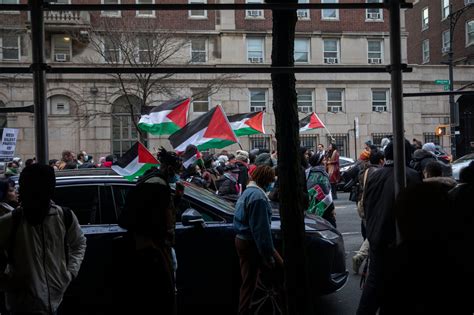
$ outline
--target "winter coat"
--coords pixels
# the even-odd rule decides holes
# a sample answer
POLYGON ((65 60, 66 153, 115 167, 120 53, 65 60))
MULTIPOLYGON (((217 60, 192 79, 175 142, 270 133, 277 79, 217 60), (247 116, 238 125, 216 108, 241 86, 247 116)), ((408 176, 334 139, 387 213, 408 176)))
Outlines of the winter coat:
MULTIPOLYGON (((395 243, 396 237, 396 233, 394 207, 395 200, 394 191, 394 170, 393 163, 386 163, 383 167, 373 172, 367 181, 365 189, 364 206, 365 218, 366 216, 367 237, 372 249, 385 249, 389 246, 395 243)), ((421 183, 421 177, 419 173, 409 168, 406 169, 407 184, 410 185, 421 183)))
POLYGON ((440 184, 444 191, 448 192, 456 186, 457 184, 456 180, 450 177, 430 177, 432 178, 427 178, 423 179, 423 182, 428 183, 436 183, 440 184))
MULTIPOLYGON (((22 216, 14 239, 12 259, 14 263, 7 267, 5 279, 1 282, 2 289, 6 290, 6 301, 8 309, 17 312, 34 312, 40 314, 50 314, 56 311, 71 280, 77 276, 85 253, 86 245, 86 239, 74 214, 72 214, 72 224, 67 232, 65 228, 64 213, 61 207, 52 204, 48 214, 40 225, 32 226, 22 216), (68 258, 66 261, 65 238, 68 243, 68 258)), ((7 250, 10 246, 12 223, 12 214, 10 213, 0 218, 0 249, 7 250)))
POLYGON ((437 161, 436 157, 430 152, 425 150, 416 150, 410 163, 410 167, 411 167, 420 173, 422 173, 427 164, 434 161, 437 161))
POLYGON ((242 161, 237 160, 234 164, 239 170, 238 182, 241 186, 243 191, 245 190, 247 185, 249 181, 249 167, 247 163, 242 161))

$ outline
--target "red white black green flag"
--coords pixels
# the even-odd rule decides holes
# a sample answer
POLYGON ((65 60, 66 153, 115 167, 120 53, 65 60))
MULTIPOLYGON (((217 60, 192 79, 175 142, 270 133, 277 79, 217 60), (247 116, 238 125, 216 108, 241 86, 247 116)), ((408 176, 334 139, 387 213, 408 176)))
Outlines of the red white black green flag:
POLYGON ((321 128, 325 128, 325 126, 321 120, 317 115, 317 114, 313 112, 311 114, 304 118, 299 121, 299 125, 300 129, 299 132, 303 132, 309 130, 321 128))
POLYGON ((228 116, 229 123, 231 124, 232 129, 237 137, 256 134, 263 134, 265 133, 263 121, 264 117, 264 111, 260 111, 258 112, 247 113, 241 114, 237 114, 228 116))
POLYGON ((175 100, 168 101, 156 107, 143 107, 147 112, 142 115, 138 124, 139 129, 154 135, 170 135, 182 128, 188 123, 188 115, 190 103, 190 98, 185 99, 175 100))

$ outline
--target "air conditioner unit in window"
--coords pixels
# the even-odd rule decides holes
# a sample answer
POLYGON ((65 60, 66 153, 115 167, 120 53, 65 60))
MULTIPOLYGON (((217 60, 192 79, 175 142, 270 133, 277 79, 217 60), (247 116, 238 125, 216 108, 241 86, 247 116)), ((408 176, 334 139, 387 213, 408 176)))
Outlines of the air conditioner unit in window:
POLYGON ((342 109, 340 106, 339 106, 329 106, 328 109, 329 112, 333 113, 337 113, 343 110, 342 109))
POLYGON ((474 4, 474 0, 465 0, 465 5, 474 4))
POLYGON ((58 62, 66 62, 67 60, 67 54, 55 54, 54 56, 54 60, 58 62))
POLYGON ((381 58, 369 58, 368 61, 369 64, 381 64, 382 62, 381 58))
POLYGON ((373 109, 375 112, 384 112, 386 111, 386 107, 384 106, 374 106, 373 109))
POLYGON ((304 19, 309 18, 309 11, 305 10, 297 10, 297 17, 301 19, 304 19))
POLYGON ((336 64, 338 63, 338 59, 333 57, 329 58, 324 58, 324 63, 329 64, 336 64))
POLYGON ((450 49, 450 47, 443 47, 442 49, 442 53, 449 53, 450 49))
POLYGON ((371 12, 367 13, 367 19, 376 20, 382 19, 381 18, 381 14, 379 13, 378 13, 371 12))
POLYGON ((262 11, 260 10, 247 10, 247 16, 252 17, 261 17, 262 15, 262 11))
POLYGON ((251 63, 263 63, 263 58, 261 57, 249 57, 248 60, 251 63))

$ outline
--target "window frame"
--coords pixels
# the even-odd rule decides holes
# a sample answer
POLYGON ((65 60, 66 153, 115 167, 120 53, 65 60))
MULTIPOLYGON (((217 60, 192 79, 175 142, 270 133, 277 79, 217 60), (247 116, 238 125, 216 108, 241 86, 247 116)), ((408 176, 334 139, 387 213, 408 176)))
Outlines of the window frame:
POLYGON ((376 58, 370 57, 370 53, 371 54, 379 53, 380 55, 379 60, 380 58, 380 63, 378 64, 383 64, 384 58, 384 40, 382 39, 374 39, 368 38, 367 41, 367 59, 369 64, 375 64, 368 61, 371 59, 378 59, 376 58), (378 42, 380 45, 380 51, 378 52, 369 50, 370 48, 369 42, 378 42))
POLYGON ((324 64, 328 64, 330 63, 326 63, 325 59, 330 58, 335 58, 333 57, 327 57, 325 56, 326 52, 329 53, 334 53, 334 51, 326 51, 325 42, 328 41, 336 41, 336 51, 337 55, 336 58, 336 62, 333 64, 340 64, 340 56, 341 52, 340 45, 340 39, 338 38, 328 38, 324 39, 323 37, 323 62, 324 64))
POLYGON ((202 88, 191 88, 192 95, 198 95, 202 93, 206 92, 207 96, 207 101, 204 101, 204 97, 201 99, 193 97, 191 101, 191 111, 194 113, 205 113, 209 111, 211 107, 211 101, 210 97, 209 92, 202 88), (199 110, 195 110, 195 105, 203 104, 207 102, 207 109, 203 111, 199 110))
POLYGON ((425 64, 430 62, 430 44, 429 39, 426 39, 422 41, 422 63, 425 64), (427 56, 425 56, 425 52, 427 52, 427 56), (428 49, 425 49, 426 48, 428 49))
MULTIPOLYGON (((156 17, 156 11, 154 10, 148 10, 151 11, 151 14, 146 14, 140 13, 140 10, 136 10, 136 12, 135 17, 146 18, 151 18, 156 17)), ((155 2, 155 0, 135 0, 135 4, 147 4, 145 3, 139 3, 142 1, 151 1, 151 4, 154 4, 155 2)))
MULTIPOLYGON (((297 12, 297 17, 298 21, 302 20, 305 21, 310 20, 311 11, 308 9, 298 9, 297 12)), ((302 3, 306 4, 309 3, 309 0, 298 0, 298 3, 302 3)))
MULTIPOLYGON (((69 36, 65 34, 56 34, 51 36, 51 61, 53 62, 57 62, 55 59, 56 52, 55 45, 55 39, 57 38, 61 38, 62 36, 63 40, 65 36, 69 36)), ((64 61, 66 62, 71 62, 72 60, 72 38, 70 38, 69 43, 69 53, 68 51, 69 60, 64 61)))
POLYGON ((137 63, 142 64, 154 64, 155 50, 155 39, 151 36, 144 35, 142 36, 138 36, 137 39, 137 43, 136 47, 137 51, 137 63), (140 46, 140 38, 151 39, 152 43, 152 47, 147 47, 147 49, 141 49, 140 46), (150 57, 150 53, 148 52, 153 52, 152 59, 148 61, 142 61, 140 57, 140 52, 147 52, 147 56, 150 57))
POLYGON ((442 46, 441 44, 442 48, 441 51, 443 55, 448 53, 448 52, 450 49, 450 30, 446 30, 441 33, 442 46), (445 39, 445 34, 447 34, 447 45, 444 44, 446 44, 445 39), (445 48, 448 48, 448 51, 444 52, 445 48))
POLYGON ((426 7, 421 10, 421 20, 422 24, 421 26, 421 30, 424 31, 429 29, 429 7, 426 7), (426 12, 427 14, 426 18, 424 14, 426 12), (426 19, 426 24, 425 22, 426 19))
POLYGON ((191 38, 190 41, 190 57, 191 63, 195 63, 200 64, 208 62, 208 42, 207 38, 191 38), (193 41, 197 41, 195 40, 203 40, 204 42, 204 51, 198 50, 193 50, 193 41), (193 53, 204 53, 204 61, 195 61, 193 57, 193 53))
POLYGON ((112 47, 117 49, 108 49, 106 50, 106 43, 107 37, 104 36, 102 42, 102 54, 103 60, 105 63, 118 64, 122 62, 122 58, 121 49, 118 47, 112 47), (106 57, 106 51, 116 51, 118 52, 118 57, 117 61, 108 61, 106 57))
MULTIPOLYGON (((384 14, 383 9, 366 9, 366 13, 365 20, 367 22, 383 22, 384 20, 384 14), (369 18, 369 14, 371 14, 372 13, 378 13, 380 17, 380 18, 377 19, 369 18), (378 12, 375 12, 376 11, 378 12)), ((382 1, 378 0, 375 0, 375 2, 371 2, 370 0, 366 0, 366 3, 379 3, 382 1)))
POLYGON ((372 112, 388 112, 389 110, 389 99, 390 101, 389 89, 385 88, 375 88, 371 89, 371 96, 372 112), (383 105, 378 104, 374 104, 374 102, 381 102, 379 101, 375 101, 374 98, 374 92, 383 92, 385 95, 385 104, 383 105), (375 110, 376 105, 377 106, 383 106, 384 108, 384 110, 383 111, 379 111, 375 110))
POLYGON ((331 113, 335 113, 344 112, 345 110, 345 89, 343 88, 326 88, 326 106, 327 112, 331 113), (329 100, 329 94, 330 90, 331 92, 336 91, 340 92, 341 98, 340 96, 340 101, 337 101, 329 100), (341 109, 336 112, 329 110, 330 105, 332 107, 337 106, 341 109), (328 103, 331 102, 340 102, 340 105, 330 104, 328 103))
MULTIPOLYGON (((202 10, 204 14, 202 15, 192 15, 193 10, 188 10, 188 18, 191 19, 198 19, 196 20, 203 19, 207 19, 208 17, 208 15, 207 10, 202 10)), ((207 0, 188 0, 188 3, 191 4, 200 4, 198 3, 206 4, 207 2, 207 0)))
POLYGON ((310 38, 299 37, 294 39, 295 43, 294 44, 294 59, 295 63, 300 64, 310 63, 311 57, 310 51, 311 43, 310 38), (301 41, 306 43, 306 51, 304 52, 296 51, 296 41, 301 41), (296 53, 306 53, 306 61, 296 61, 296 53))
POLYGON ((250 88, 248 89, 249 95, 249 108, 250 112, 255 112, 262 111, 266 112, 266 110, 268 106, 268 89, 264 88, 250 88), (252 92, 263 92, 264 96, 264 105, 252 105, 252 102, 257 102, 261 103, 262 101, 257 100, 252 101, 252 92))
MULTIPOLYGON (((55 94, 47 98, 47 112, 48 116, 58 117, 65 116, 73 116, 73 110, 72 106, 74 106, 75 105, 70 102, 73 101, 69 96, 62 94, 55 94), (68 109, 68 113, 61 113, 53 112, 53 98, 58 98, 56 97, 61 97, 67 100, 68 109)), ((57 103, 56 103, 55 105, 61 105, 57 103)))
MULTIPOLYGON (((0 11, 0 14, 14 14, 12 15, 20 14, 20 11, 0 11)), ((20 0, 13 0, 16 2, 14 3, 9 3, 12 4, 20 4, 20 0)), ((5 4, 3 2, 3 0, 1 4, 5 4)))
POLYGON ((297 97, 297 106, 298 112, 304 113, 308 114, 313 112, 314 110, 314 89, 308 88, 298 88, 296 89, 297 97), (303 93, 300 91, 309 92, 309 96, 311 97, 310 101, 300 100, 298 99, 299 95, 301 97, 303 93), (306 105, 301 105, 302 102, 307 103, 311 103, 311 105, 310 106, 306 105), (307 110, 301 108, 308 108, 310 109, 308 112, 307 110))
MULTIPOLYGON (((321 12, 321 20, 324 21, 339 21, 339 9, 322 9, 321 12), (324 12, 329 10, 335 10, 335 17, 326 17, 324 16, 324 12)), ((339 0, 321 0, 321 3, 339 3, 339 0), (331 2, 334 1, 336 2, 331 2)))
POLYGON ((442 21, 448 18, 449 15, 451 14, 450 9, 450 1, 448 0, 441 0, 441 19, 442 21), (447 6, 445 6, 445 4, 447 1, 447 6), (447 10, 447 15, 446 13, 447 10))
MULTIPOLYGON (((117 10, 115 11, 101 11, 101 17, 114 17, 112 18, 120 17, 122 16, 121 11, 122 10, 117 10)), ((101 4, 105 4, 105 1, 114 1, 118 2, 115 4, 121 4, 121 0, 101 0, 101 4)))
POLYGON ((0 60, 10 62, 19 62, 21 58, 21 36, 19 35, 9 35, 3 36, 4 35, 0 36, 0 60), (17 39, 17 47, 4 47, 4 38, 6 37, 16 37, 17 39), (4 49, 11 50, 15 49, 18 51, 17 56, 19 58, 15 59, 5 59, 4 56, 4 49))
POLYGON ((471 20, 467 21, 466 22, 465 28, 466 30, 466 47, 468 47, 472 45, 474 45, 474 19, 471 20), (472 24, 472 32, 471 30, 472 36, 472 41, 469 41, 469 24, 472 24))
MULTIPOLYGON (((251 36, 253 37, 246 37, 246 47, 247 63, 264 63, 265 61, 265 37, 255 37, 251 36), (249 49, 249 41, 252 40, 259 40, 261 44, 261 57, 262 60, 259 62, 251 62, 250 59, 251 58, 249 55, 250 50, 249 49)), ((260 57, 251 57, 254 58, 260 58, 260 57)))

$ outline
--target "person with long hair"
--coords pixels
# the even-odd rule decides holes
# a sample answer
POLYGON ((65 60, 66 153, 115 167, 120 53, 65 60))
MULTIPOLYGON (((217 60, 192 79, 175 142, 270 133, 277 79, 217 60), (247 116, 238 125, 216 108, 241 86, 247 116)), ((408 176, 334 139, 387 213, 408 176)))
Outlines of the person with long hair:
POLYGON ((275 248, 272 240, 271 227, 272 208, 268 199, 267 193, 275 179, 275 173, 273 169, 266 165, 259 165, 253 173, 247 188, 239 198, 236 204, 236 210, 234 218, 234 228, 236 232, 235 245, 240 261, 240 265, 242 281, 240 291, 239 314, 251 314, 251 303, 252 297, 256 289, 258 277, 264 273, 274 269, 277 266, 283 266, 283 259, 275 248))
POLYGON ((339 157, 339 153, 336 145, 331 143, 328 148, 328 151, 326 157, 326 166, 330 181, 333 200, 337 200, 337 192, 336 185, 340 180, 340 170, 339 157))

